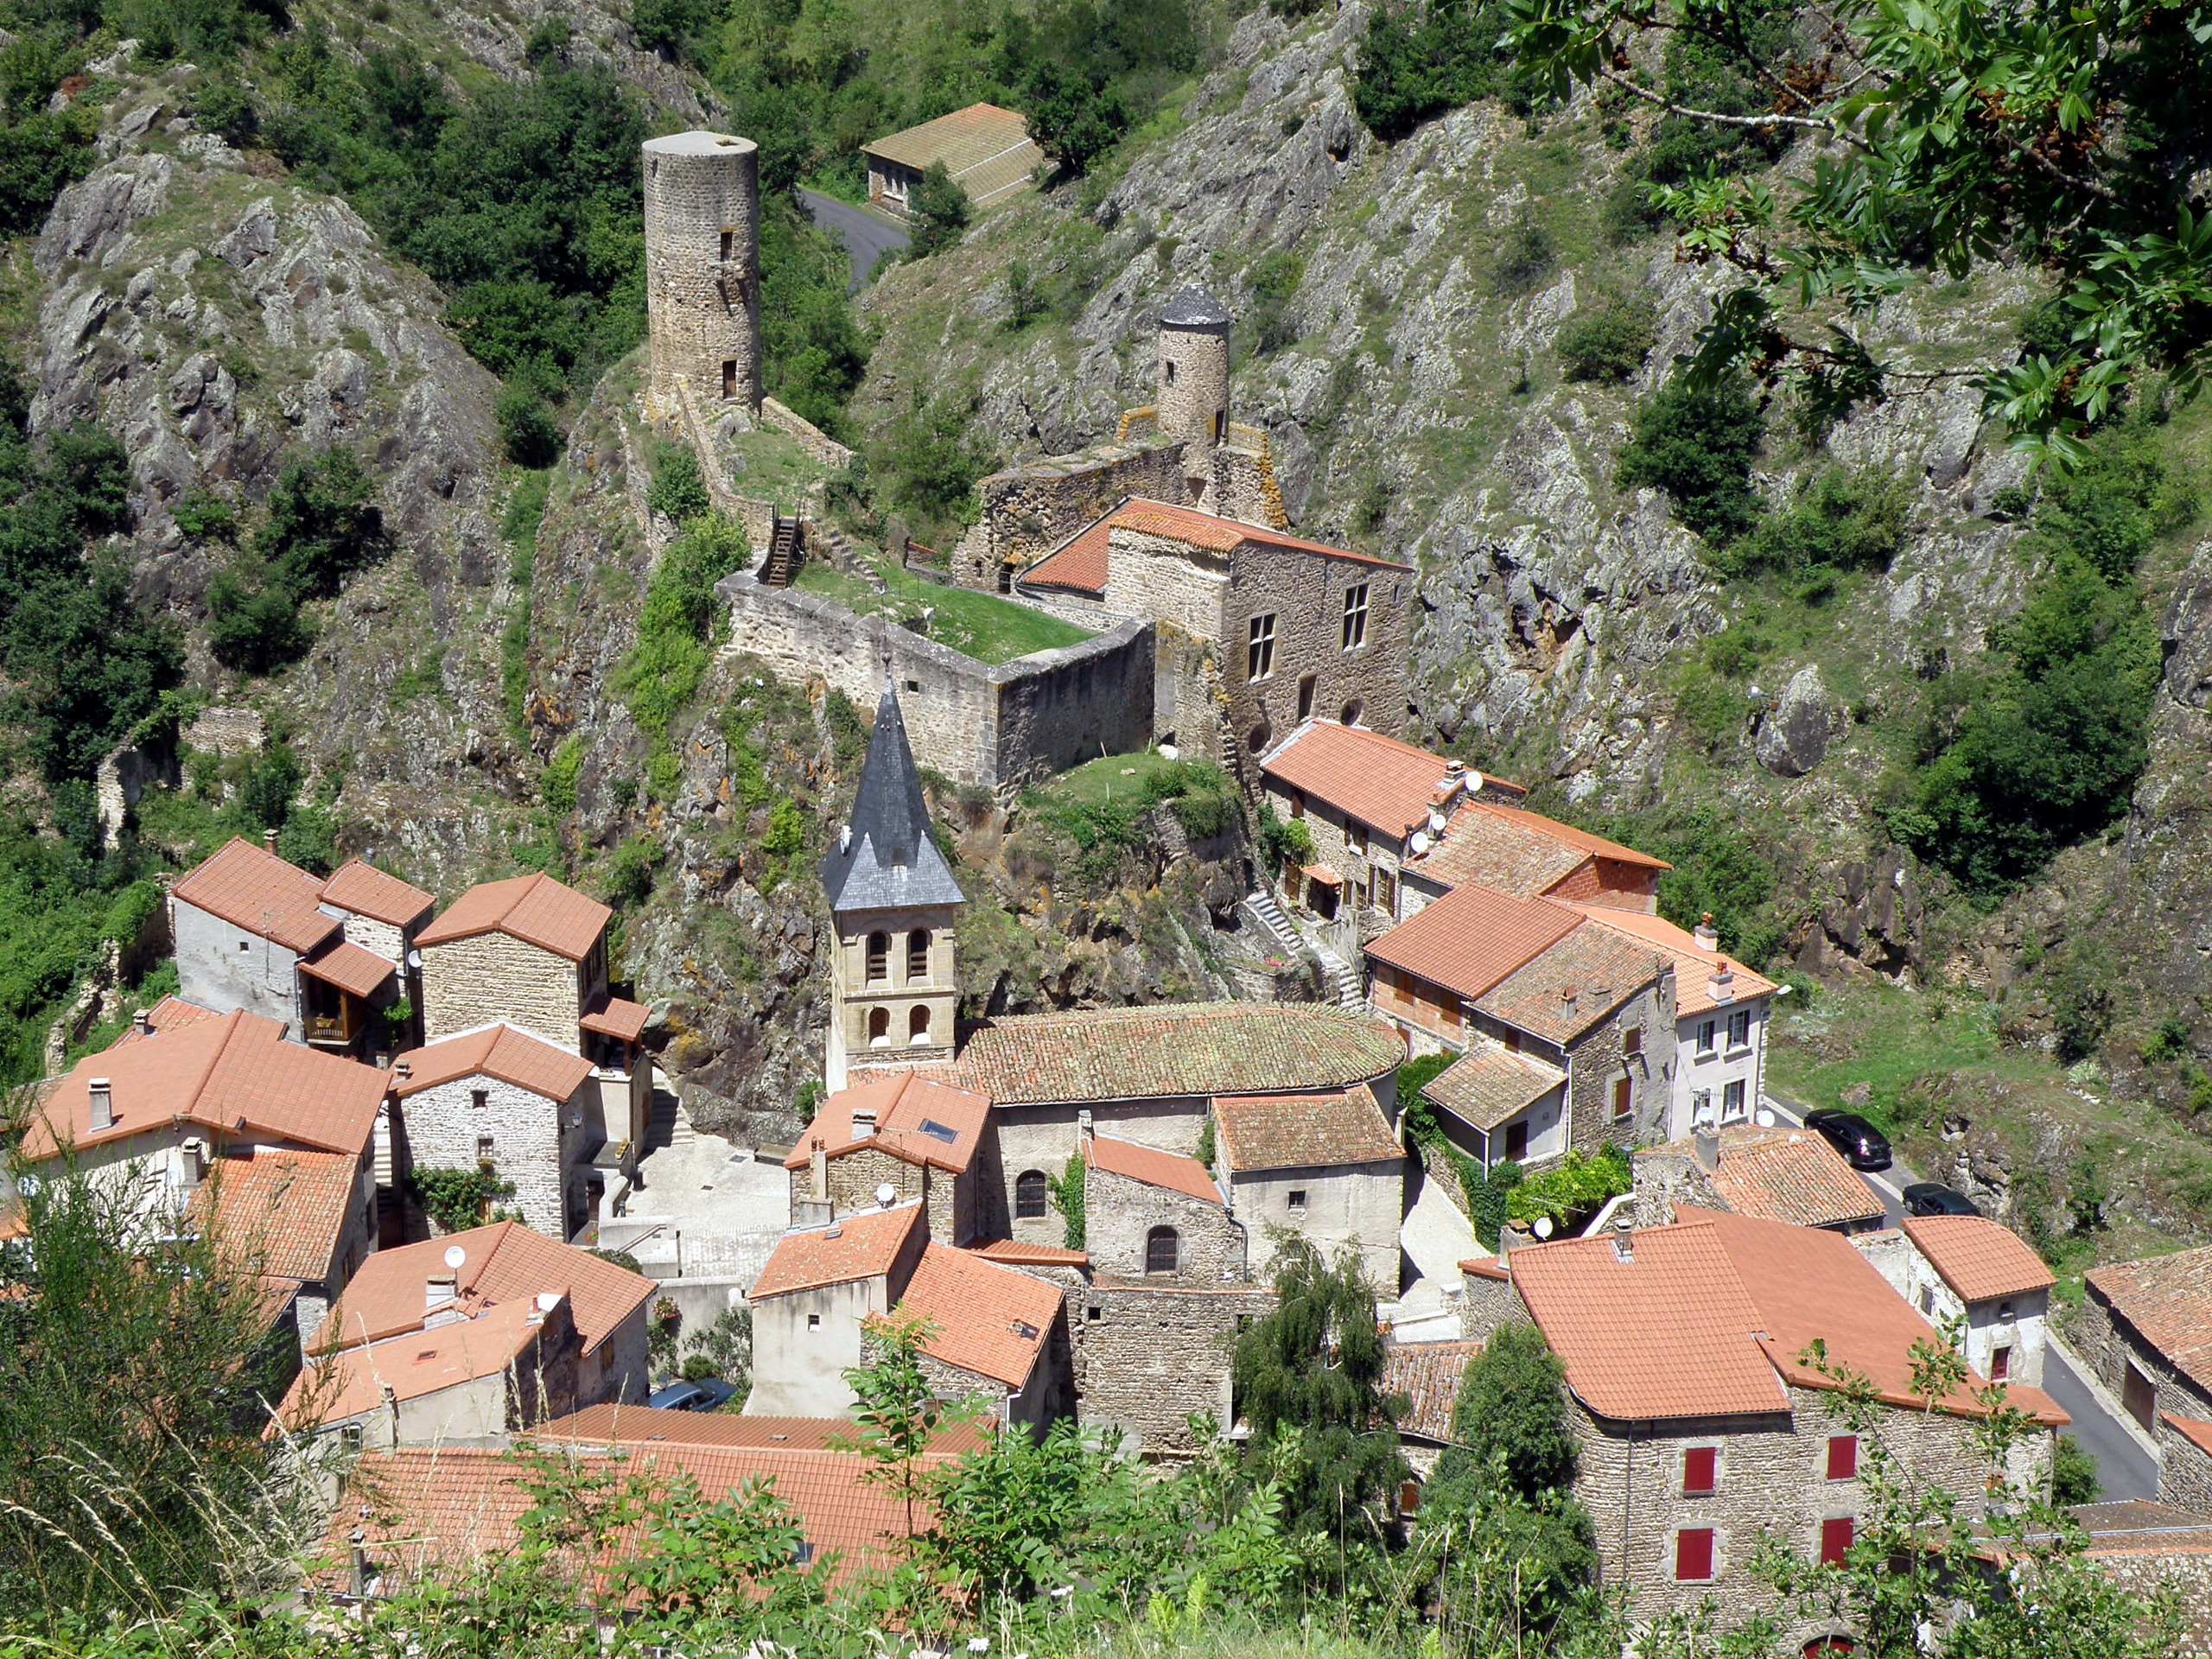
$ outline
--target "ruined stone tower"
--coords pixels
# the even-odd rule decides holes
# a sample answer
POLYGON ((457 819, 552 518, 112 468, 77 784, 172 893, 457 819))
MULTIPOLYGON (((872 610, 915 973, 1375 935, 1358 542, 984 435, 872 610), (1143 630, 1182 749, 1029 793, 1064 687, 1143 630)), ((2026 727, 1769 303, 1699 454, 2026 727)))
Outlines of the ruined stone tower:
POLYGON ((747 139, 700 130, 649 140, 643 145, 645 225, 652 369, 651 399, 657 414, 676 415, 684 387, 702 416, 730 404, 757 412, 761 400, 757 146, 747 139))
POLYGON ((1230 370, 1229 337, 1232 317, 1224 305, 1202 287, 1190 283, 1163 310, 1159 318, 1157 429, 1162 437, 1184 441, 1183 473, 1194 505, 1213 481, 1213 450, 1227 438, 1230 370))

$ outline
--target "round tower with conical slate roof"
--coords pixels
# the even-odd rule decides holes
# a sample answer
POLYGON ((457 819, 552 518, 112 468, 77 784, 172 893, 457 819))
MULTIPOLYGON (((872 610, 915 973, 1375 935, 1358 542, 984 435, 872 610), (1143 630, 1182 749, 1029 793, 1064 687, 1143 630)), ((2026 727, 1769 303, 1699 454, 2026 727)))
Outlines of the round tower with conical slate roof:
POLYGON ((1201 285, 1187 284, 1159 317, 1157 426, 1162 437, 1184 441, 1183 471, 1195 502, 1211 481, 1213 451, 1227 436, 1230 372, 1229 336, 1233 318, 1226 307, 1201 285))
POLYGON ((748 139, 699 130, 649 140, 642 147, 652 404, 663 413, 672 413, 685 386, 702 416, 730 404, 757 412, 762 396, 758 251, 760 215, 757 146, 748 139))

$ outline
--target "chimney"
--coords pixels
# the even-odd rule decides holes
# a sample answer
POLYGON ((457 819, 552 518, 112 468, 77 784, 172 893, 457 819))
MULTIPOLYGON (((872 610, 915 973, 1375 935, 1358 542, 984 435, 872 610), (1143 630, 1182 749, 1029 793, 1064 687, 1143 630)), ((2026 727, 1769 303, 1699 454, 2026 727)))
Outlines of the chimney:
POLYGON ((856 1141, 868 1139, 875 1134, 877 1124, 877 1115, 874 1108, 855 1106, 851 1111, 851 1137, 856 1141))
POLYGON ((1722 958, 1719 963, 1716 972, 1708 979, 1707 987, 1710 998, 1715 1004, 1724 1004, 1733 1001, 1733 976, 1726 958, 1722 958))
POLYGON ((810 1201, 823 1202, 828 1200, 826 1151, 822 1138, 817 1135, 812 1141, 810 1152, 810 1201))
POLYGON ((181 1147, 182 1173, 185 1185, 188 1187, 197 1187, 203 1182, 207 1173, 205 1142, 194 1136, 183 1141, 181 1147))
POLYGON ((142 1008, 133 1012, 133 1030, 142 1037, 154 1035, 154 1028, 151 1024, 149 1010, 142 1008))
POLYGON ((1579 995, 1578 988, 1572 984, 1562 987, 1560 994, 1561 1010, 1564 1014, 1573 1015, 1578 1010, 1579 995))
POLYGON ((1700 1168, 1709 1174, 1716 1170, 1720 1159, 1720 1145, 1718 1129, 1708 1124, 1701 1122, 1693 1127, 1692 1143, 1696 1160, 1700 1168))
POLYGON ((276 851, 277 842, 277 831, 272 829, 264 830, 264 841, 265 849, 272 854, 276 851))
POLYGON ((1087 1146, 1093 1137, 1094 1130, 1093 1114, 1089 1108, 1078 1109, 1077 1122, 1079 1145, 1087 1146))
POLYGON ((1634 1260, 1633 1243, 1633 1236, 1631 1232, 1621 1232, 1611 1240, 1612 1253, 1617 1262, 1623 1264, 1632 1264, 1634 1260))
POLYGON ((1693 937, 1698 947, 1706 951, 1716 951, 1719 941, 1712 912, 1704 912, 1693 931, 1693 937))
POLYGON ((452 1274, 429 1278, 426 1287, 424 1329, 428 1329, 458 1320, 462 1316, 455 1305, 457 1299, 457 1280, 452 1274))
POLYGON ((90 1112, 90 1127, 94 1131, 104 1131, 112 1128, 115 1122, 111 1080, 105 1077, 89 1079, 90 1112))
POLYGON ((558 1308, 564 1298, 562 1292, 542 1292, 536 1294, 531 1309, 525 1318, 525 1323, 531 1325, 543 1325, 552 1313, 558 1308))

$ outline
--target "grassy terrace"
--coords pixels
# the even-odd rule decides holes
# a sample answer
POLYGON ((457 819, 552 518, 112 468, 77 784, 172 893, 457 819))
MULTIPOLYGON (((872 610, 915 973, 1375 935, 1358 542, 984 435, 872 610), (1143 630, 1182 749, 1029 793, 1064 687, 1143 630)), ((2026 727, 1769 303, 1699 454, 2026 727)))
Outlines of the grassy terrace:
POLYGON ((799 588, 836 601, 856 613, 905 620, 931 610, 928 638, 978 661, 994 666, 1037 652, 1073 645, 1090 637, 1095 632, 988 594, 925 582, 900 569, 878 563, 874 566, 886 589, 879 594, 869 582, 811 560, 802 566, 795 583, 799 588))
POLYGON ((829 469, 809 455, 791 435, 773 429, 764 427, 735 436, 721 447, 725 457, 737 464, 729 474, 729 486, 738 495, 774 501, 787 512, 795 512, 807 488, 829 476, 829 469))

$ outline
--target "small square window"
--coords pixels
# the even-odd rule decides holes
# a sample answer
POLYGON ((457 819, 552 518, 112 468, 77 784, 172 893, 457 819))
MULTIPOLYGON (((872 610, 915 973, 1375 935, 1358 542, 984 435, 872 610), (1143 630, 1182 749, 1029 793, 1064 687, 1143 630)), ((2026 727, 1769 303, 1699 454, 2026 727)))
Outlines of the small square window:
POLYGON ((796 1546, 795 1560, 797 1564, 806 1565, 813 1562, 815 1553, 815 1547, 811 1541, 803 1540, 796 1546))
POLYGON ((1097 1323, 1103 1319, 1103 1306, 1093 1304, 1085 1306, 1085 1323, 1097 1323))
POLYGON ((1713 1447, 1693 1447, 1685 1450, 1683 1456, 1682 1492, 1686 1496, 1712 1495, 1717 1489, 1718 1448, 1713 1447))
POLYGON ((1849 1516, 1824 1520, 1821 1525, 1820 1545, 1820 1564, 1827 1567, 1842 1567, 1853 1540, 1854 1524, 1849 1516))
POLYGON ((1287 1206, 1293 1211, 1302 1212, 1307 1208, 1307 1193, 1306 1190, 1295 1189, 1290 1191, 1287 1195, 1287 1206))
POLYGON ((1630 1055, 1639 1055, 1642 1052, 1642 1032, 1640 1027, 1629 1027, 1624 1033, 1624 1052, 1630 1055))
POLYGON ((1936 1297, 1932 1286, 1923 1285, 1919 1291, 1918 1306, 1922 1315, 1926 1318, 1932 1318, 1935 1311, 1936 1297))
POLYGON ((480 1163, 488 1165, 494 1158, 494 1138, 488 1135, 477 1137, 477 1156, 480 1163))
POLYGON ((1855 1478, 1859 1440, 1855 1435, 1831 1436, 1827 1442, 1827 1478, 1833 1481, 1855 1478))
POLYGON ((817 1313, 810 1313, 807 1317, 807 1328, 810 1332, 820 1330, 821 1325, 821 1315, 817 1313))
POLYGON ((250 941, 242 938, 238 943, 238 948, 242 953, 250 950, 250 941))
POLYGON ((474 1109, 481 1109, 488 1107, 488 1089, 480 1088, 470 1090, 471 1105, 474 1109))
POLYGON ((1714 1529, 1708 1528, 1694 1528, 1679 1530, 1676 1539, 1675 1579, 1679 1581, 1691 1582, 1709 1580, 1713 1576, 1714 1548, 1714 1529))

